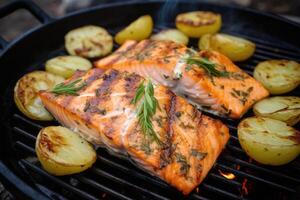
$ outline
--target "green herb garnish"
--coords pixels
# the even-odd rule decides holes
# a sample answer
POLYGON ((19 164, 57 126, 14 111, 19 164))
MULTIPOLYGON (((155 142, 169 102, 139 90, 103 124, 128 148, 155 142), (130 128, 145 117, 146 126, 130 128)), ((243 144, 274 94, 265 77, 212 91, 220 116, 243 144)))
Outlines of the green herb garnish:
POLYGON ((202 68, 207 72, 209 76, 224 77, 230 76, 228 75, 230 74, 226 71, 220 71, 216 69, 217 64, 210 61, 207 58, 203 57, 190 57, 186 59, 186 63, 189 65, 197 65, 197 66, 202 68))
POLYGON ((57 95, 66 94, 77 96, 78 95, 77 91, 81 90, 85 85, 86 87, 86 83, 84 81, 82 84, 78 85, 77 84, 82 81, 80 80, 82 79, 78 79, 67 84, 61 83, 55 86, 51 92, 57 94, 57 95))
POLYGON ((133 104, 136 104, 141 100, 137 110, 138 121, 144 134, 152 140, 160 144, 161 142, 153 128, 153 125, 151 120, 155 113, 157 107, 159 108, 158 100, 154 97, 154 90, 152 82, 151 83, 150 79, 145 87, 144 82, 141 83, 138 88, 136 92, 136 94, 133 100, 132 101, 133 104))

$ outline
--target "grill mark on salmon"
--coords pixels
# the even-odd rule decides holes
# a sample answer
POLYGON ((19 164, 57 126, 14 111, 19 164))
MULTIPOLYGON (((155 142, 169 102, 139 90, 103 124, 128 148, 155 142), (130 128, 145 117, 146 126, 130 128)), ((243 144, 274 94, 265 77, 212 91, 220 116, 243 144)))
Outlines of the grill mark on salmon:
MULTIPOLYGON (((142 82, 146 80, 139 76, 128 72, 119 72, 115 70, 107 70, 104 74, 90 82, 86 87, 78 92, 79 96, 74 96, 67 106, 63 102, 70 96, 64 95, 56 95, 50 92, 45 91, 41 91, 39 95, 44 105, 53 115, 56 119, 64 125, 74 130, 87 140, 95 144, 105 147, 111 152, 116 153, 122 156, 128 156, 142 169, 160 178, 176 188, 185 194, 190 193, 205 177, 224 147, 229 138, 229 132, 227 127, 219 121, 203 115, 185 100, 181 97, 177 96, 165 87, 160 85, 155 85, 154 90, 154 95, 158 101, 160 107, 151 119, 154 130, 163 144, 158 144, 152 141, 141 131, 136 114, 137 106, 131 103, 138 87, 142 82), (98 96, 96 96, 96 89, 103 88, 98 91, 98 96), (104 109, 105 113, 99 111, 98 109, 104 109), (85 105, 88 101, 92 105, 85 105), (85 115, 89 115, 88 119, 85 115), (107 92, 108 87, 110 91, 107 92)), ((80 77, 83 81, 89 79, 99 69, 92 69, 80 77)))
POLYGON ((177 94, 184 96, 192 103, 196 105, 201 109, 219 115, 234 118, 239 118, 257 101, 269 95, 268 91, 257 81, 239 68, 226 57, 215 51, 204 51, 196 52, 182 45, 169 41, 158 41, 144 40, 140 42, 130 41, 124 43, 117 52, 107 57, 94 62, 95 66, 102 69, 108 69, 112 68, 122 71, 134 72, 146 78, 150 77, 154 81, 167 87, 177 94), (216 64, 216 68, 220 71, 226 71, 230 75, 227 77, 212 77, 201 67, 194 65, 186 65, 185 57, 194 55, 206 58, 216 64), (112 59, 117 55, 118 59, 112 59))
POLYGON ((161 169, 168 165, 171 161, 171 158, 174 151, 174 146, 172 143, 173 131, 170 126, 171 122, 174 120, 175 112, 176 96, 173 94, 171 94, 170 106, 166 109, 168 114, 168 121, 167 132, 166 143, 163 149, 162 148, 162 153, 160 157, 160 161, 159 168, 161 169))

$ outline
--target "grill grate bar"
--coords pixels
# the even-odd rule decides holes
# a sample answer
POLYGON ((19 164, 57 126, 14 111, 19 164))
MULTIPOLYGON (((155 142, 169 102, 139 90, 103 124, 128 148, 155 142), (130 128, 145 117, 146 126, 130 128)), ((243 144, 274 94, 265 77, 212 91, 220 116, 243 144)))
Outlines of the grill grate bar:
POLYGON ((247 167, 264 172, 265 172, 274 176, 281 177, 279 178, 287 179, 291 181, 296 181, 294 182, 300 183, 300 180, 290 176, 288 176, 282 173, 277 173, 279 172, 273 171, 268 169, 251 163, 238 159, 228 155, 225 155, 221 158, 223 158, 230 161, 247 167))
POLYGON ((218 166, 223 169, 231 172, 238 175, 258 181, 269 185, 274 187, 280 189, 293 193, 295 193, 295 190, 285 186, 269 181, 255 176, 232 168, 224 165, 222 164, 217 163, 217 167, 218 166))
POLYGON ((211 200, 207 198, 194 193, 191 195, 190 195, 192 199, 201 200, 211 200))
POLYGON ((227 33, 235 35, 241 37, 245 38, 255 43, 257 47, 267 48, 268 50, 273 51, 275 50, 276 52, 281 53, 285 53, 289 55, 294 55, 298 57, 300 56, 293 52, 297 51, 300 52, 297 49, 281 45, 277 45, 274 43, 268 42, 265 40, 258 39, 257 37, 254 37, 247 35, 234 32, 227 32, 227 33))
POLYGON ((232 150, 240 154, 245 155, 245 153, 241 148, 234 146, 230 144, 225 145, 229 148, 228 149, 232 150))
POLYGON ((25 118, 22 116, 18 114, 14 114, 13 117, 22 121, 26 123, 31 125, 32 126, 37 127, 35 128, 41 129, 44 127, 42 126, 41 125, 34 122, 25 118))
POLYGON ((83 191, 71 186, 63 181, 51 175, 50 175, 39 167, 38 167, 31 163, 23 159, 21 159, 21 163, 22 162, 24 166, 26 166, 30 169, 42 176, 45 177, 55 183, 78 195, 79 195, 85 199, 93 200, 97 200, 97 198, 83 191))
POLYGON ((127 197, 123 195, 117 191, 111 189, 94 181, 83 176, 78 176, 78 180, 79 180, 84 183, 89 185, 98 190, 100 190, 113 195, 119 199, 132 200, 134 199, 127 197))
POLYGON ((13 130, 17 133, 31 140, 35 141, 36 139, 37 138, 33 135, 25 131, 24 130, 17 127, 13 127, 13 130))
POLYGON ((272 52, 273 56, 278 55, 278 57, 281 57, 283 55, 286 57, 294 59, 298 59, 299 61, 300 57, 299 54, 295 53, 294 54, 295 50, 296 49, 289 51, 287 51, 283 49, 273 48, 262 44, 256 43, 257 49, 263 51, 268 52, 272 52))
POLYGON ((129 182, 114 176, 102 170, 97 168, 93 168, 92 171, 96 174, 111 180, 118 183, 123 184, 130 187, 152 196, 158 199, 169 199, 157 194, 145 189, 138 186, 134 184, 130 183, 129 182))
MULTIPOLYGON (((252 57, 252 61, 253 59, 254 63, 258 63, 265 60, 269 60, 270 58, 270 57, 259 54, 257 54, 256 51, 252 57)), ((253 71, 253 68, 252 69, 253 71)))
POLYGON ((246 199, 240 196, 236 195, 235 195, 231 193, 224 191, 215 187, 205 183, 202 183, 201 186, 202 187, 212 192, 216 192, 219 193, 225 197, 230 197, 232 199, 243 200, 246 199))
POLYGON ((134 170, 128 169, 130 168, 124 167, 124 166, 114 162, 103 157, 98 156, 98 160, 99 160, 104 163, 119 170, 121 170, 126 173, 134 176, 143 180, 146 180, 151 183, 155 183, 155 184, 160 186, 161 187, 166 188, 170 188, 168 187, 170 186, 165 183, 156 179, 145 175, 134 170))
POLYGON ((36 155, 35 150, 31 147, 19 141, 17 141, 14 145, 15 147, 19 147, 34 155, 36 155))
POLYGON ((260 49, 262 48, 257 48, 255 51, 255 53, 257 53, 261 55, 268 56, 268 59, 272 58, 279 59, 290 59, 292 58, 294 60, 300 61, 299 56, 290 56, 292 55, 287 56, 282 54, 276 53, 275 54, 273 49, 273 51, 266 50, 268 51, 264 50, 260 49))

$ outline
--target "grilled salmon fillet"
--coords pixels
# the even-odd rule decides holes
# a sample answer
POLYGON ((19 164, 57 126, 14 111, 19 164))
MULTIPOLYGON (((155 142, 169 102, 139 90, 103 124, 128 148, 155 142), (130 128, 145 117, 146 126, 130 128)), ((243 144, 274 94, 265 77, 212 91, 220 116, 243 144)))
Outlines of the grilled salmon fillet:
POLYGON ((154 85, 154 97, 157 99, 159 107, 151 119, 154 131, 161 142, 155 142, 145 135, 140 126, 137 115, 137 109, 140 104, 133 104, 132 101, 140 84, 146 81, 144 78, 136 74, 128 72, 121 72, 113 69, 104 71, 100 69, 93 69, 85 73, 79 72, 69 79, 64 82, 65 85, 80 78, 80 84, 85 81, 86 85, 77 92, 78 96, 73 96, 65 94, 58 95, 48 91, 41 91, 39 95, 44 105, 53 115, 57 120, 65 126, 75 131, 87 140, 96 145, 100 145, 117 154, 123 156, 129 156, 138 166, 151 174, 160 178, 176 188, 186 194, 190 193, 206 176, 229 139, 229 133, 228 129, 221 121, 213 119, 203 114, 183 98, 174 94, 167 87, 159 85, 154 85))
POLYGON ((96 67, 103 69, 108 69, 112 68, 123 71, 134 72, 144 77, 150 77, 155 81, 169 88, 177 94, 185 97, 202 109, 215 114, 225 116, 232 118, 239 118, 257 101, 269 95, 268 91, 258 82, 238 67, 225 56, 215 51, 203 51, 197 52, 183 45, 175 43, 171 41, 164 41, 144 40, 139 43, 135 41, 128 41, 121 46, 115 53, 94 63, 96 67), (227 76, 221 77, 215 77, 210 75, 202 68, 193 64, 187 64, 185 59, 191 56, 196 56, 207 59, 216 65, 216 69, 220 71, 226 72, 227 76))

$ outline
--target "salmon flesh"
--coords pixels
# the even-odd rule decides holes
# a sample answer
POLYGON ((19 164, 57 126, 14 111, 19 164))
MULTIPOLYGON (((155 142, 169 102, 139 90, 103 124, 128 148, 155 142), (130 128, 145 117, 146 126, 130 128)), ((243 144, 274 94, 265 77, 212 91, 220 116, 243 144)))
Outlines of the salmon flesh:
POLYGON ((133 104, 132 101, 136 94, 137 89, 142 83, 148 81, 135 73, 118 71, 114 69, 103 71, 105 70, 95 68, 87 72, 78 72, 72 77, 64 82, 65 85, 79 79, 78 85, 85 83, 83 87, 74 95, 62 94, 58 95, 50 91, 41 91, 39 95, 44 105, 60 123, 76 132, 93 144, 103 146, 113 153, 131 158, 140 168, 158 177, 176 188, 185 194, 189 193, 202 182, 225 146, 229 138, 229 130, 221 121, 211 118, 203 114, 196 108, 187 102, 184 98, 177 96, 165 86, 154 84, 154 97, 157 99, 159 107, 151 119, 154 131, 161 142, 155 142, 142 131, 138 118, 137 113, 138 104, 133 104))
POLYGON ((257 81, 238 67, 225 56, 215 51, 203 51, 197 52, 183 45, 168 41, 144 40, 140 42, 132 41, 128 41, 121 46, 118 50, 109 56, 94 63, 96 67, 103 69, 108 69, 113 68, 122 71, 134 72, 144 77, 149 77, 156 82, 169 88, 178 95, 185 97, 192 103, 196 105, 201 109, 215 114, 232 118, 239 118, 257 101, 269 95, 268 91, 257 81), (193 57, 197 56, 208 60, 216 65, 216 69, 223 72, 226 72, 227 76, 223 76, 217 77, 210 74, 202 68, 193 64, 187 64, 186 59, 192 56, 193 57))

